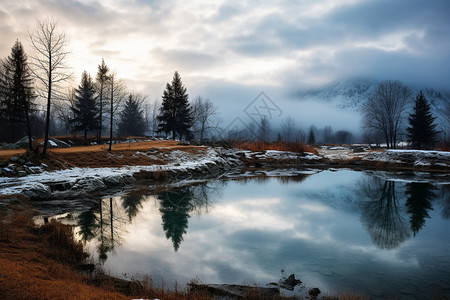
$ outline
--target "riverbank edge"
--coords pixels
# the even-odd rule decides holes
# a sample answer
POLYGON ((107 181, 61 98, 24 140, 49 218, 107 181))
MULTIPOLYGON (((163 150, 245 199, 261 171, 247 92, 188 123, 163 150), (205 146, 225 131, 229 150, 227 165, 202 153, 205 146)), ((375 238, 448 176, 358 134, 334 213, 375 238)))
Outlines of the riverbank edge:
MULTIPOLYGON (((206 180, 220 177, 231 171, 245 175, 246 171, 284 169, 308 170, 313 169, 325 170, 330 169, 350 169, 358 171, 381 171, 432 174, 428 177, 438 176, 445 180, 450 180, 450 152, 429 151, 425 152, 415 151, 393 151, 371 152, 364 155, 347 158, 329 158, 308 153, 297 153, 281 151, 267 151, 255 152, 233 148, 229 149, 208 147, 202 155, 190 155, 183 161, 164 164, 145 166, 129 166, 113 168, 71 168, 34 174, 19 178, 11 177, 6 180, 4 185, 12 184, 0 191, 0 199, 17 198, 18 195, 24 196, 29 200, 35 201, 46 200, 65 200, 98 198, 137 185, 168 185, 185 181, 206 180)), ((259 172, 262 177, 264 172, 259 172)))

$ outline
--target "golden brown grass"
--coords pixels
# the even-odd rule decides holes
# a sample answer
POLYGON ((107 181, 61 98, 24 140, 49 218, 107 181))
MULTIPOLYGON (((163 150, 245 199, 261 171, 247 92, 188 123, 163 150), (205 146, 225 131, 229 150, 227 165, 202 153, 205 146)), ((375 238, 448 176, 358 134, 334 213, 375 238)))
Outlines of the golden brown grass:
MULTIPOLYGON (((190 299, 207 300, 216 298, 207 291, 203 290, 194 290, 170 291, 153 287, 151 277, 147 278, 141 282, 131 282, 107 276, 99 272, 94 276, 87 276, 77 271, 79 266, 85 261, 86 256, 81 243, 74 240, 72 226, 54 222, 38 227, 33 222, 31 209, 29 209, 16 212, 6 219, 0 219, 0 299, 34 299, 38 300, 51 299, 156 299, 181 300, 190 299)), ((243 299, 265 299, 256 293, 251 292, 243 299)), ((365 299, 358 296, 346 296, 342 299, 365 299)), ((278 296, 277 299, 298 299, 295 297, 283 298, 278 296)), ((324 299, 339 299, 335 297, 325 296, 324 299)))
MULTIPOLYGON (((166 140, 164 141, 150 141, 130 143, 113 144, 111 153, 108 152, 108 145, 79 146, 68 148, 49 148, 47 157, 40 160, 47 165, 49 170, 62 169, 73 167, 118 167, 126 165, 145 165, 164 164, 163 160, 156 160, 141 154, 136 154, 136 152, 145 152, 157 147, 159 152, 167 153, 175 150, 179 150, 191 153, 200 153, 205 151, 205 147, 197 146, 179 146, 177 141, 166 140)), ((15 155, 24 155, 26 150, 20 149, 15 150, 0 150, 0 160, 7 160, 15 155)))
POLYGON ((238 148, 246 150, 255 151, 264 151, 271 150, 284 151, 288 151, 298 153, 303 153, 308 152, 312 153, 317 154, 316 150, 313 146, 307 145, 303 143, 297 142, 270 142, 272 143, 266 142, 257 141, 255 142, 236 142, 235 145, 238 148))
POLYGON ((121 299, 144 298, 152 299, 156 298, 163 299, 213 299, 208 293, 202 292, 189 293, 188 291, 168 291, 155 288, 151 285, 151 281, 141 283, 124 281, 104 275, 99 275, 93 277, 81 274, 77 269, 84 261, 86 256, 81 243, 73 241, 73 227, 54 222, 38 227, 33 223, 32 214, 29 210, 15 213, 7 219, 0 220, 0 299, 103 299, 121 299))

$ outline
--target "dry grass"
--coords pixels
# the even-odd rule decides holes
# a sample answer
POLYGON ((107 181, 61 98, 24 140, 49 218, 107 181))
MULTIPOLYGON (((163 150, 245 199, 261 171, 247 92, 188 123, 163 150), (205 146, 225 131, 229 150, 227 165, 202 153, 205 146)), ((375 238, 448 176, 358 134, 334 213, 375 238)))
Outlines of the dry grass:
POLYGON ((317 155, 317 151, 313 146, 307 145, 303 143, 297 142, 274 142, 270 143, 266 142, 257 141, 255 142, 236 142, 235 145, 238 148, 246 150, 255 151, 264 151, 271 150, 284 151, 288 151, 298 153, 302 153, 309 152, 317 155))
MULTIPOLYGON (((130 143, 113 144, 111 153, 108 152, 108 145, 77 146, 69 148, 49 148, 47 157, 40 160, 47 165, 49 170, 62 169, 73 167, 118 167, 126 165, 163 165, 165 161, 153 159, 141 154, 136 154, 136 152, 145 152, 155 148, 160 152, 167 153, 175 150, 179 150, 191 153, 200 153, 205 151, 205 147, 197 146, 179 146, 177 141, 166 140, 164 141, 150 141, 130 143)), ((0 150, 0 160, 6 161, 14 155, 24 155, 26 150, 20 149, 15 150, 0 150)))

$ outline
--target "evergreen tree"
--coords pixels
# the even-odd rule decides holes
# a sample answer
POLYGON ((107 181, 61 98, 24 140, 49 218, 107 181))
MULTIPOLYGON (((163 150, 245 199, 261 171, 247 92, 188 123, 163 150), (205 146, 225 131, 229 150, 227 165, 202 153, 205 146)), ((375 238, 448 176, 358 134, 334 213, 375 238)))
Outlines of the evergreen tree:
POLYGON ((308 137, 308 141, 307 139, 309 145, 314 145, 315 143, 315 136, 313 128, 311 127, 308 137))
POLYGON ((96 104, 97 98, 93 83, 91 78, 85 70, 82 75, 81 83, 77 89, 75 89, 75 102, 73 107, 71 108, 74 113, 74 119, 71 120, 71 122, 75 123, 75 130, 80 130, 84 132, 84 140, 86 144, 87 138, 87 131, 94 130, 98 129, 99 123, 98 124, 99 112, 96 104))
POLYGON ((191 108, 188 99, 188 95, 178 72, 176 71, 171 84, 167 83, 162 98, 162 104, 160 114, 157 118, 159 122, 159 127, 158 132, 165 132, 166 134, 172 133, 172 138, 176 139, 177 133, 181 140, 182 137, 190 138, 190 128, 192 124, 191 108))
POLYGON ((127 101, 125 102, 125 106, 123 110, 119 115, 120 119, 118 126, 118 130, 120 135, 125 136, 143 136, 145 131, 145 121, 143 115, 143 111, 140 106, 142 105, 139 101, 135 100, 132 94, 130 94, 127 101))
POLYGON ((8 124, 10 136, 9 138, 12 143, 16 137, 16 131, 20 123, 26 123, 26 131, 29 138, 29 148, 32 149, 32 142, 30 120, 30 112, 33 105, 32 101, 35 97, 33 87, 33 80, 31 76, 31 71, 27 62, 27 56, 20 41, 16 41, 12 48, 11 53, 2 63, 2 75, 0 78, 0 115, 8 124))
POLYGON ((414 109, 413 113, 409 117, 409 123, 410 127, 407 128, 408 132, 408 140, 411 144, 414 149, 428 149, 433 148, 436 141, 436 137, 438 133, 436 129, 436 125, 434 122, 436 118, 432 116, 429 103, 421 91, 416 97, 414 109))
POLYGON ((102 132, 103 124, 103 104, 105 93, 105 86, 107 82, 109 69, 105 63, 103 59, 102 60, 102 64, 98 65, 97 78, 98 87, 99 103, 99 123, 97 135, 97 139, 100 140, 102 132))

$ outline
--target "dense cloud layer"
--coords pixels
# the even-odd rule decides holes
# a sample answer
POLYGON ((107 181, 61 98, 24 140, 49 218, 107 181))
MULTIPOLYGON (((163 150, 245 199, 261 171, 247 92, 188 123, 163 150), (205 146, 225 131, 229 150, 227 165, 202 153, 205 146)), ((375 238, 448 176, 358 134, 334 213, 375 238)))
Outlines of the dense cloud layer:
POLYGON ((77 81, 83 70, 94 73, 102 59, 134 88, 147 94, 153 99, 160 96, 166 82, 170 81, 174 71, 178 70, 191 93, 207 95, 221 107, 238 96, 239 92, 246 91, 243 101, 249 101, 263 90, 275 97, 285 100, 296 91, 351 77, 367 77, 379 79, 397 79, 409 84, 448 90, 450 55, 450 2, 443 0, 422 1, 418 0, 399 0, 293 1, 281 0, 268 3, 257 1, 233 2, 173 1, 73 0, 67 1, 45 0, 3 0, 0 6, 0 57, 7 57, 16 38, 22 41, 29 52, 27 31, 35 27, 35 21, 51 16, 59 22, 59 28, 67 34, 71 41, 71 61, 77 81), (222 84, 230 89, 213 89, 222 84))

